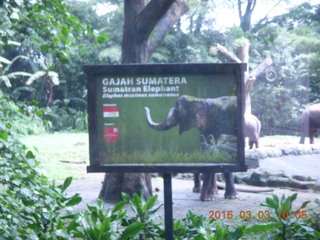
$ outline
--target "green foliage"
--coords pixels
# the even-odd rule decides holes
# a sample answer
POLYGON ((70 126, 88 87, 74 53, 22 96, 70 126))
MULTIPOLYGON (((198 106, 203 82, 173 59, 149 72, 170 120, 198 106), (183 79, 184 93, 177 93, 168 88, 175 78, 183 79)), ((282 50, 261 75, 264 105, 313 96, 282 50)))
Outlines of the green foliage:
POLYGON ((0 84, 3 82, 8 88, 12 86, 11 80, 20 77, 25 77, 25 76, 29 77, 32 75, 28 73, 20 71, 14 72, 10 72, 10 69, 13 64, 17 61, 21 59, 25 60, 28 59, 27 57, 22 55, 18 55, 13 59, 11 61, 5 58, 0 56, 0 84), (5 66, 3 65, 4 63, 5 65, 5 66))
POLYGON ((66 101, 60 101, 61 104, 57 104, 57 100, 55 103, 52 107, 47 107, 46 110, 45 119, 51 122, 52 124, 52 130, 55 131, 73 131, 71 130, 80 131, 87 131, 88 127, 88 116, 86 111, 77 110, 77 109, 68 106, 65 102, 66 101), (62 106, 60 105, 63 104, 62 106))
MULTIPOLYGON (((276 127, 282 129, 293 129, 293 132, 278 132, 278 134, 296 134, 299 130, 299 118, 302 110, 309 102, 309 87, 310 65, 314 58, 313 52, 308 50, 308 47, 304 44, 300 46, 299 42, 302 41, 302 37, 294 33, 283 30, 278 32, 277 36, 273 41, 273 46, 271 51, 273 62, 273 70, 276 74, 275 82, 268 82, 266 75, 263 75, 258 78, 252 93, 252 104, 253 112, 260 119, 263 124, 263 129, 267 129, 270 127, 276 127)), ((266 132, 266 134, 274 134, 271 132, 266 132)), ((312 44, 316 44, 314 40, 312 44)))
POLYGON ((213 220, 209 221, 206 217, 202 216, 198 216, 194 214, 190 211, 188 211, 187 214, 186 218, 179 220, 174 223, 174 233, 177 239, 192 239, 193 237, 196 239, 207 239, 207 238, 210 234, 216 230, 216 227, 212 224, 213 220))
POLYGON ((320 199, 316 199, 315 202, 316 206, 310 209, 309 209, 308 213, 310 217, 307 220, 307 222, 309 222, 313 228, 320 232, 320 199))
POLYGON ((71 182, 71 178, 67 178, 63 184, 58 186, 49 182, 46 177, 38 171, 39 163, 35 158, 34 154, 25 147, 17 138, 10 123, 0 123, 0 166, 1 170, 0 177, 0 183, 1 187, 0 196, 0 233, 1 239, 71 239, 64 226, 69 213, 61 213, 68 207, 78 204, 81 200, 79 195, 68 197, 63 193, 71 182))
POLYGON ((69 234, 82 239, 89 240, 108 239, 113 240, 142 239, 164 239, 164 230, 160 223, 155 222, 156 216, 154 215, 161 206, 154 208, 155 201, 157 200, 157 196, 152 197, 145 201, 145 199, 137 194, 134 194, 132 198, 124 192, 122 195, 123 201, 117 203, 114 207, 108 208, 105 212, 102 200, 98 200, 96 207, 94 206, 87 205, 88 209, 77 213, 67 228, 69 234), (134 216, 129 216, 123 208, 128 203, 134 212, 134 216))
POLYGON ((37 107, 38 103, 34 101, 32 104, 34 105, 27 105, 23 103, 14 101, 4 96, 0 90, 0 109, 1 107, 0 116, 1 122, 4 124, 10 124, 12 130, 22 135, 34 134, 38 134, 46 132, 50 127, 50 122, 44 122, 41 118, 42 113, 43 115, 44 110, 37 107))
POLYGON ((320 44, 318 31, 320 22, 316 19, 316 10, 317 6, 312 6, 308 3, 304 3, 291 9, 288 13, 275 17, 264 25, 257 25, 255 34, 250 35, 250 68, 253 69, 264 60, 265 57, 269 56, 273 59, 272 69, 276 74, 275 82, 268 82, 267 73, 263 74, 258 77, 252 92, 252 109, 254 114, 258 116, 262 123, 262 134, 299 134, 299 119, 301 112, 308 103, 319 102, 319 48, 320 44), (276 128, 274 132, 271 128, 276 128))
POLYGON ((129 205, 134 212, 135 216, 127 218, 124 224, 129 226, 134 223, 139 223, 142 227, 139 233, 139 239, 162 239, 164 236, 164 231, 163 226, 160 225, 159 217, 155 214, 162 206, 154 207, 156 201, 158 197, 157 195, 151 197, 146 201, 142 192, 140 197, 137 193, 133 194, 132 199, 127 193, 121 193, 124 202, 129 205))
MULTIPOLYGON (((119 228, 121 227, 122 219, 127 212, 122 209, 124 205, 124 202, 120 202, 116 204, 113 208, 110 208, 106 211, 104 211, 103 204, 103 200, 98 200, 97 207, 93 206, 87 205, 88 209, 87 211, 82 211, 76 214, 75 217, 68 227, 68 231, 78 238, 91 240, 106 239, 114 240, 119 239, 121 233, 119 228)), ((141 228, 135 224, 128 227, 124 232, 122 238, 126 239, 135 235, 141 228), (130 232, 130 228, 136 228, 137 232, 130 232)))
MULTIPOLYGON (((96 37, 97 41, 102 42, 106 39, 106 35, 97 36, 92 32, 90 26, 83 25, 74 15, 70 14, 66 6, 63 1, 46 1, 38 0, 33 2, 27 1, 5 1, 0 7, 1 12, 3 17, 0 23, 4 28, 0 35, 0 40, 6 45, 9 40, 15 40, 21 43, 27 37, 32 39, 36 43, 40 44, 39 49, 43 52, 52 52, 63 61, 69 58, 70 54, 72 54, 72 49, 75 44, 74 39, 78 39, 82 36, 90 35, 96 37)), ((82 45, 77 44, 78 47, 82 45)))
MULTIPOLYGON (((293 203, 297 197, 297 193, 294 194, 285 198, 284 194, 279 200, 278 196, 273 194, 271 198, 266 198, 266 204, 261 204, 261 206, 269 207, 271 211, 271 217, 274 222, 263 226, 266 227, 271 226, 273 230, 271 234, 272 239, 317 239, 320 235, 320 233, 311 227, 307 222, 302 220, 307 219, 307 212, 303 209, 311 202, 309 201, 304 202, 301 207, 297 209, 293 209, 293 203)), ((255 227, 251 228, 257 230, 255 225, 255 227)))

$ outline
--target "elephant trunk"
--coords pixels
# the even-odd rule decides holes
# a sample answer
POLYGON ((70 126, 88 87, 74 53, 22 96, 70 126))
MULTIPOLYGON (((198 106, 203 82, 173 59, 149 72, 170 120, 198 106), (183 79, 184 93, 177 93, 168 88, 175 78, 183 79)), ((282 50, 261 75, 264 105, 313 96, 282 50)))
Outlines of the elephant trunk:
POLYGON ((160 123, 157 123, 153 122, 153 121, 150 114, 150 110, 148 107, 144 107, 146 112, 146 119, 149 126, 154 129, 159 131, 163 131, 171 129, 171 128, 176 126, 178 123, 178 122, 175 115, 175 108, 173 107, 170 109, 168 114, 166 120, 160 123))

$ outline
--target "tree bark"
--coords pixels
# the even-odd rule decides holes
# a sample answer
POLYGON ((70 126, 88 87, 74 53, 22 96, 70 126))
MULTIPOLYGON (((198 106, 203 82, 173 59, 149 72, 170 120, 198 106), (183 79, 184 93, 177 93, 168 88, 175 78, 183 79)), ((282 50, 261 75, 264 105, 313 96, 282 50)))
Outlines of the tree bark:
POLYGON ((163 17, 159 22, 155 28, 152 38, 149 38, 147 46, 148 50, 147 55, 149 58, 153 53, 154 51, 157 47, 163 40, 170 29, 180 18, 182 15, 186 13, 189 9, 188 5, 187 5, 183 2, 179 1, 175 1, 169 10, 163 17))
POLYGON ((246 32, 250 31, 251 25, 251 21, 252 13, 256 5, 256 0, 247 0, 247 4, 246 9, 244 14, 242 14, 242 3, 244 3, 240 0, 238 0, 238 8, 240 21, 240 25, 243 31, 246 32))
POLYGON ((146 63, 149 57, 147 50, 147 42, 150 34, 156 25, 171 6, 175 0, 153 0, 146 6, 144 6, 144 0, 125 0, 124 11, 125 18, 124 22, 122 44, 122 56, 121 63, 146 63))
MULTIPOLYGON (((146 63, 151 54, 153 53, 154 49, 164 37, 170 27, 179 19, 181 15, 187 11, 186 5, 174 0, 151 0, 146 7, 144 0, 125 0, 124 5, 124 14, 125 16, 123 29, 122 48, 122 56, 121 60, 122 64, 135 63, 146 63), (148 48, 148 41, 150 35, 157 25, 156 38, 149 42, 149 44, 154 46, 148 48)), ((146 199, 152 196, 152 186, 150 173, 106 173, 101 191, 100 192, 99 197, 105 201, 110 202, 116 202, 121 200, 121 191, 131 195, 143 191, 146 199)))

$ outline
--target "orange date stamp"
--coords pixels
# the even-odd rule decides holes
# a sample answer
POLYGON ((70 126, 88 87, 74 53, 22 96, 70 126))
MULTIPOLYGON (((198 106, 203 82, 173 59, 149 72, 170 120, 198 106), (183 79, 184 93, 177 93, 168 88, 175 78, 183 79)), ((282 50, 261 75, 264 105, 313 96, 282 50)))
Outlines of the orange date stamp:
MULTIPOLYGON (((246 219, 267 219, 271 218, 271 212, 267 210, 263 211, 258 211, 257 213, 250 211, 241 211, 237 212, 231 211, 209 211, 209 219, 231 219, 235 218, 246 219)), ((296 218, 297 219, 306 219, 307 217, 307 212, 305 211, 278 211, 276 215, 277 218, 282 219, 296 218)))

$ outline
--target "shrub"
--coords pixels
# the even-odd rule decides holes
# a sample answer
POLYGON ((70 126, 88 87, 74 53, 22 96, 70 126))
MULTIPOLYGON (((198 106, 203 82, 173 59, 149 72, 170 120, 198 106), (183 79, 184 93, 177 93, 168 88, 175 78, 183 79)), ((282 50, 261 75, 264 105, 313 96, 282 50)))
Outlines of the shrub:
POLYGON ((44 133, 50 129, 50 123, 41 119, 41 115, 43 114, 43 110, 37 107, 38 102, 34 101, 31 102, 32 105, 27 105, 21 102, 16 102, 8 98, 3 96, 3 95, 0 89, 0 118, 2 123, 10 123, 11 127, 11 130, 23 135, 44 133))
POLYGON ((0 123, 0 184, 1 188, 0 193, 0 238, 3 239, 71 239, 65 228, 66 219, 69 217, 67 211, 61 212, 68 207, 79 203, 82 199, 77 195, 67 197, 64 192, 71 182, 71 178, 67 178, 63 184, 58 186, 49 182, 47 178, 38 171, 39 163, 35 158, 34 154, 30 151, 19 141, 11 123, 0 123))

